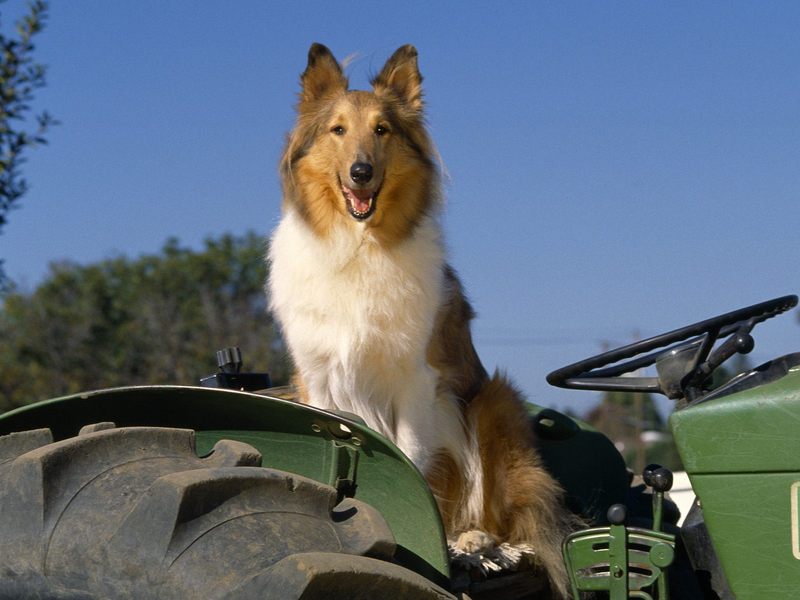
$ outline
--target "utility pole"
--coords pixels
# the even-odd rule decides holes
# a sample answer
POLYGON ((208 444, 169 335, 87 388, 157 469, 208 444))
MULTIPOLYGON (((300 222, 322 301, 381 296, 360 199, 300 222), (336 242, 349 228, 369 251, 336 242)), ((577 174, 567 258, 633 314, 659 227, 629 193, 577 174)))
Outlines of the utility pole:
MULTIPOLYGON (((646 465, 645 445, 643 440, 644 420, 644 397, 642 392, 634 392, 633 395, 635 425, 634 430, 635 442, 634 440, 635 457, 634 473, 642 473, 646 465)), ((637 328, 633 333, 633 342, 640 341, 640 333, 637 328)), ((642 374, 638 369, 634 374, 638 376, 642 374)))
POLYGON ((643 394, 640 392, 634 392, 634 416, 635 422, 634 433, 635 437, 634 446, 635 450, 634 473, 642 473, 646 465, 645 445, 643 439, 644 409, 643 394))

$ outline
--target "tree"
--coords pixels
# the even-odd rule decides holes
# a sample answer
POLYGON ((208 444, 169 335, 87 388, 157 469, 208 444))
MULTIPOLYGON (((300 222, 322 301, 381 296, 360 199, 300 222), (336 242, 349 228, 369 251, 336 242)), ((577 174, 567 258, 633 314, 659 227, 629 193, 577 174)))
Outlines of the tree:
POLYGON ((650 394, 634 392, 604 392, 599 403, 587 414, 586 420, 612 440, 623 455, 628 465, 637 473, 641 473, 647 463, 658 463, 673 469, 681 465, 666 424, 656 408, 653 398, 650 394))
POLYGON ((240 237, 229 235, 207 240, 201 252, 182 247, 175 238, 168 241, 159 255, 148 255, 132 260, 121 256, 84 266, 68 262, 53 264, 48 278, 32 293, 7 293, 0 314, 0 396, 0 411, 38 400, 86 390, 123 385, 170 383, 175 384, 197 384, 200 377, 215 372, 214 351, 226 346, 241 346, 248 371, 269 371, 276 382, 286 381, 288 371, 286 353, 274 322, 267 313, 263 287, 267 275, 264 240, 253 233, 240 237))
MULTIPOLYGON (((45 86, 46 66, 35 62, 32 55, 34 48, 33 39, 43 29, 47 14, 47 3, 41 0, 35 0, 29 4, 29 10, 16 24, 15 36, 7 36, 0 31, 0 121, 0 234, 8 221, 8 212, 16 206, 20 198, 26 193, 28 186, 20 171, 26 149, 46 143, 45 132, 57 122, 46 111, 34 117, 37 125, 33 128, 26 128, 23 124, 30 110, 30 103, 34 98, 34 90, 45 86)), ((0 288, 5 288, 8 284, 0 259, 0 288)))

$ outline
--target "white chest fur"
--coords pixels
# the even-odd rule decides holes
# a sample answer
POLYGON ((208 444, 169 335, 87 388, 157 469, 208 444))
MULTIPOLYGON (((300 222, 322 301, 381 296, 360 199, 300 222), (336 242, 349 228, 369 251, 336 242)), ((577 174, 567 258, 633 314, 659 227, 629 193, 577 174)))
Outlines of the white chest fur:
POLYGON ((437 312, 442 301, 444 256, 437 222, 429 218, 418 226, 413 237, 388 250, 379 246, 361 224, 345 224, 325 240, 314 235, 295 211, 289 209, 273 235, 270 248, 270 307, 280 322, 296 366, 309 393, 310 403, 321 408, 348 410, 361 416, 370 426, 388 436, 424 471, 435 448, 452 445, 440 428, 450 429, 461 420, 450 398, 436 398, 436 374, 427 362, 426 353, 437 312))

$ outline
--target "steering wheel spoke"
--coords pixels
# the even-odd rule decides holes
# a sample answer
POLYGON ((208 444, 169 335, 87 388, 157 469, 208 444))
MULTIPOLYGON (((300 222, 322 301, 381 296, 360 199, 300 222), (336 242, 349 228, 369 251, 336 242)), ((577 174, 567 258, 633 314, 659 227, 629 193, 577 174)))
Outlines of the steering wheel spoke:
POLYGON ((579 389, 605 391, 615 391, 656 393, 660 392, 659 379, 655 377, 600 377, 590 376, 582 377, 578 377, 569 379, 564 387, 569 387, 575 389, 579 389))

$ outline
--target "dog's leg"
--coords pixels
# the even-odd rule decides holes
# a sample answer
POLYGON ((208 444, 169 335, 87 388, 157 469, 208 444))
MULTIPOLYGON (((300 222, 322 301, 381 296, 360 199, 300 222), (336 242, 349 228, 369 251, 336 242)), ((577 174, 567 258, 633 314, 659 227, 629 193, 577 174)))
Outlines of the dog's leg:
POLYGON ((437 373, 426 364, 420 364, 412 370, 413 374, 398 383, 395 387, 395 398, 393 408, 396 415, 395 442, 424 475, 430 472, 440 449, 444 449, 460 463, 466 446, 463 418, 459 409, 449 398, 436 397, 436 389, 437 373))
MULTIPOLYGON (((474 428, 483 467, 484 514, 479 527, 500 541, 532 546, 537 561, 547 572, 553 593, 559 597, 567 596, 568 580, 561 553, 561 543, 568 533, 580 526, 580 521, 566 509, 563 500, 563 490, 546 470, 533 444, 533 434, 526 408, 520 395, 501 377, 495 375, 470 403, 467 412, 468 424, 474 428)), ((481 537, 471 536, 466 540, 471 542, 481 537)))
POLYGON ((478 530, 472 530, 461 533, 455 541, 456 548, 464 552, 471 554, 485 554, 491 550, 496 546, 496 542, 488 533, 478 530))

